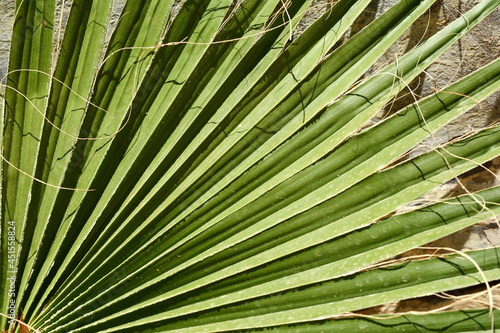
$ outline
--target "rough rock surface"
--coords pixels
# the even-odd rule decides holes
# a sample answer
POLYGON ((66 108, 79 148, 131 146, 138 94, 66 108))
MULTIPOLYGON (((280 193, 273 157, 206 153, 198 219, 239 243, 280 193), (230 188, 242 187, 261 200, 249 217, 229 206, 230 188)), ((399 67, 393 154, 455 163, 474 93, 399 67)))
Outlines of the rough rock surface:
POLYGON ((15 2, 11 0, 0 0, 0 79, 4 78, 7 71, 8 65, 8 54, 10 45, 11 31, 13 23, 15 2))

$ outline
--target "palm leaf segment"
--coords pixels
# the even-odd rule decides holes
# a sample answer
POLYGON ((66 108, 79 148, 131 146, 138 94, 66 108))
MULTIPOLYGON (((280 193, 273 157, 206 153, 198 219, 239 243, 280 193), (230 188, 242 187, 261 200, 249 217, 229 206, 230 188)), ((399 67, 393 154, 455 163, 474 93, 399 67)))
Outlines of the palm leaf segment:
MULTIPOLYGON (((499 155, 500 130, 492 126, 459 141, 411 158, 400 158, 427 137, 499 88, 499 60, 371 126, 363 126, 382 108, 451 45, 498 6, 496 1, 485 0, 399 60, 365 79, 361 76, 433 2, 403 0, 339 47, 339 41, 369 1, 341 0, 299 36, 292 33, 312 1, 182 1, 127 1, 115 28, 110 29, 112 0, 73 1, 63 35, 59 33, 55 1, 18 1, 10 59, 10 70, 2 106, 2 290, 13 290, 0 295, 2 309, 9 309, 32 329, 47 332, 210 332, 267 328, 279 331, 389 331, 395 329, 474 331, 489 328, 493 314, 481 310, 417 316, 346 319, 346 313, 393 301, 475 285, 500 278, 497 249, 378 267, 374 265, 497 214, 500 191, 495 188, 410 211, 386 217, 435 187, 499 155)), ((28 329, 17 321, 2 317, 2 328, 28 329)))

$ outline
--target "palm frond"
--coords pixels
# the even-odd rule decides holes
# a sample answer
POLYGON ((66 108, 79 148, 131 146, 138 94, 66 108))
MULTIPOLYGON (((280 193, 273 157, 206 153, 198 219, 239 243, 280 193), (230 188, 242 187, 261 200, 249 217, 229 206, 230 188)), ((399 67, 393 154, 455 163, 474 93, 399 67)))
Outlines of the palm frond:
POLYGON ((474 286, 500 279, 498 248, 459 253, 400 258, 396 256, 499 214, 500 191, 498 187, 401 210, 430 191, 500 155, 500 130, 494 123, 457 140, 417 153, 411 150, 499 89, 500 63, 499 59, 425 97, 414 96, 413 102, 383 119, 373 119, 451 46, 498 7, 498 1, 484 0, 410 51, 370 75, 374 64, 435 2, 427 0, 402 0, 345 41, 345 37, 370 1, 340 0, 301 33, 296 30, 313 1, 149 0, 126 1, 117 23, 113 22, 113 0, 74 0, 61 36, 55 32, 62 4, 55 1, 17 1, 7 82, 2 100, 1 285, 0 303, 6 316, 0 322, 5 331, 30 329, 40 332, 242 332, 262 330, 307 332, 361 330, 369 332, 415 331, 480 332, 500 320, 496 310, 482 309, 396 316, 360 314, 360 310, 396 301, 474 286))

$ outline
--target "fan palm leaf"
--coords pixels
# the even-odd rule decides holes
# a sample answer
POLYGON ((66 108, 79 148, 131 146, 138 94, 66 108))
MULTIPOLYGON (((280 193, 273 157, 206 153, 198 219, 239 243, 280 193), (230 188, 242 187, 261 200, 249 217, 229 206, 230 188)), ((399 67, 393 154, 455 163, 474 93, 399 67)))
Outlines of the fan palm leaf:
POLYGON ((361 330, 369 332, 412 331, 480 332, 489 329, 500 317, 486 305, 481 309, 403 316, 363 316, 358 311, 386 303, 485 284, 492 302, 491 282, 500 278, 498 248, 404 258, 396 256, 499 214, 500 189, 496 187, 408 209, 408 205, 435 188, 499 156, 500 129, 494 125, 418 154, 413 149, 499 88, 500 64, 499 59, 427 96, 415 100, 385 119, 374 120, 381 110, 454 43, 499 6, 496 0, 485 0, 396 60, 365 76, 376 62, 433 3, 429 0, 402 0, 344 42, 344 38, 370 1, 340 0, 301 33, 297 27, 313 1, 147 0, 126 1, 117 22, 113 23, 113 0, 74 0, 65 21, 62 5, 53 0, 17 1, 8 75, 2 102, 1 283, 2 326, 6 331, 71 332, 203 332, 272 330, 307 332, 361 330))

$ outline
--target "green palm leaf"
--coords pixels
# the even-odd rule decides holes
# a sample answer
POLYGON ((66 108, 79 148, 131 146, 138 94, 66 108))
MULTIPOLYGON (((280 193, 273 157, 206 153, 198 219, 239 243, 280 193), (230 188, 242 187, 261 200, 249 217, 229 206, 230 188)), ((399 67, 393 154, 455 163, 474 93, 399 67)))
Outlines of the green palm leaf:
POLYGON ((415 331, 483 332, 500 319, 487 309, 399 316, 362 316, 354 312, 382 304, 483 284, 500 279, 498 248, 451 255, 430 256, 423 260, 391 258, 499 214, 500 190, 497 186, 402 213, 401 209, 440 185, 500 155, 500 129, 494 125, 419 155, 407 153, 443 127, 499 89, 500 61, 496 60, 469 75, 371 125, 371 119, 455 42, 499 6, 495 0, 485 0, 391 64, 364 78, 365 74, 434 1, 401 1, 346 41, 341 40, 370 1, 341 0, 300 34, 296 28, 313 1, 145 1, 126 1, 116 26, 112 22, 112 0, 73 1, 61 41, 53 26, 58 23, 55 0, 17 2, 7 85, 2 99, 1 286, 1 326, 6 330, 27 331, 12 315, 29 325, 31 330, 54 332, 202 332, 273 330, 307 332, 361 330, 370 332, 415 331))

